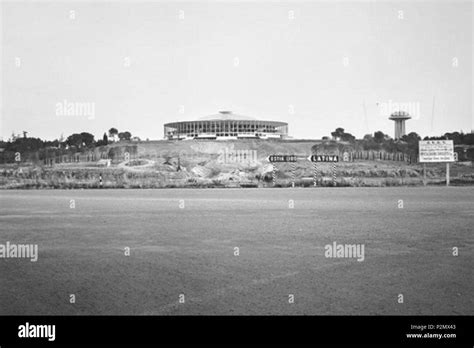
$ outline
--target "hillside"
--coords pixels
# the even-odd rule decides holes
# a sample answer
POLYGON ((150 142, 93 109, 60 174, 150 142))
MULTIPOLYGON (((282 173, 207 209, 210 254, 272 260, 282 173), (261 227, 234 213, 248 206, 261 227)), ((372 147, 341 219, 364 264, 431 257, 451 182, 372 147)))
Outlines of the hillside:
MULTIPOLYGON (((162 141, 119 143, 98 147, 91 152, 51 159, 42 164, 23 163, 3 165, 0 187, 5 188, 88 188, 101 187, 100 180, 102 176, 102 187, 145 188, 176 187, 271 187, 274 166, 266 160, 270 154, 288 154, 302 156, 294 167, 295 186, 313 186, 314 172, 313 164, 304 158, 311 154, 313 145, 319 153, 338 154, 342 160, 343 153, 354 151, 346 143, 327 147, 319 141, 305 140, 282 141, 260 140, 255 139, 234 141, 162 141)), ((423 185, 422 165, 409 163, 401 160, 381 160, 377 154, 367 152, 368 159, 355 159, 336 163, 336 186, 372 186, 423 185)), ((474 173, 471 162, 451 164, 451 183, 454 185, 474 183, 474 173)), ((291 186, 293 181, 292 165, 288 163, 278 163, 275 168, 276 186, 291 186)), ((445 180, 445 164, 427 165, 427 184, 443 184, 445 180)), ((317 165, 318 175, 318 186, 332 186, 333 166, 330 162, 317 165)))

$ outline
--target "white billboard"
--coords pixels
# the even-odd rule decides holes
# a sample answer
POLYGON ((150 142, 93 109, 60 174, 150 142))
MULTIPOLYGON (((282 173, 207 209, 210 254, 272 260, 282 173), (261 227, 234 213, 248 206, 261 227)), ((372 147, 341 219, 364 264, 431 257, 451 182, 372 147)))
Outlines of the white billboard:
POLYGON ((454 162, 454 147, 453 140, 429 140, 425 141, 419 141, 419 155, 421 163, 450 162, 454 162))

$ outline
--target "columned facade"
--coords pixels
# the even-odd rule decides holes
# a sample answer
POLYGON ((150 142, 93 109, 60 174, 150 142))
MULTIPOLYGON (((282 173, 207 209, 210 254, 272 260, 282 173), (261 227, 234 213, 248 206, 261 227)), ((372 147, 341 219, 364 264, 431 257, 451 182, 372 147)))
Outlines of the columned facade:
POLYGON ((207 119, 192 121, 187 121, 168 123, 164 125, 164 138, 170 140, 174 139, 178 140, 185 139, 220 139, 259 138, 263 139, 272 138, 285 138, 288 134, 288 124, 284 122, 274 121, 266 121, 247 118, 237 115, 235 115, 228 111, 223 111, 217 115, 211 116, 207 119))

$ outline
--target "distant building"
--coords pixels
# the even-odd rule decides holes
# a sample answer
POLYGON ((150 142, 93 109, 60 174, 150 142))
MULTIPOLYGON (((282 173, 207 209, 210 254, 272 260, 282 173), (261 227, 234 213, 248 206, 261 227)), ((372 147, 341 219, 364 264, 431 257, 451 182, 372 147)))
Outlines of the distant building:
POLYGON ((394 121, 395 122, 394 135, 394 139, 397 140, 404 136, 406 134, 405 123, 406 120, 411 119, 411 117, 407 112, 403 111, 398 111, 393 113, 392 113, 389 118, 389 119, 394 121))
POLYGON ((168 123, 164 125, 164 138, 170 140, 203 139, 214 139, 218 140, 255 138, 260 139, 280 139, 288 137, 288 124, 284 122, 258 120, 254 118, 239 115, 235 114, 230 111, 220 111, 218 114, 204 117, 194 121, 184 121, 168 123))

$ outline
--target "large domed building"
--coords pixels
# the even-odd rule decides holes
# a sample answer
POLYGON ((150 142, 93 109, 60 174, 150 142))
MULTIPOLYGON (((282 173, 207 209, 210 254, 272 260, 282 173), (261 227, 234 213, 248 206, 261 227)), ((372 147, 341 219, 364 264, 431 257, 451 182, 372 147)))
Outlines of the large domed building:
POLYGON ((164 125, 164 138, 170 140, 201 139, 212 139, 216 140, 253 138, 264 139, 281 139, 287 137, 288 133, 288 124, 284 122, 259 120, 254 118, 235 114, 230 111, 220 111, 218 114, 207 116, 194 121, 183 121, 168 123, 164 125))

